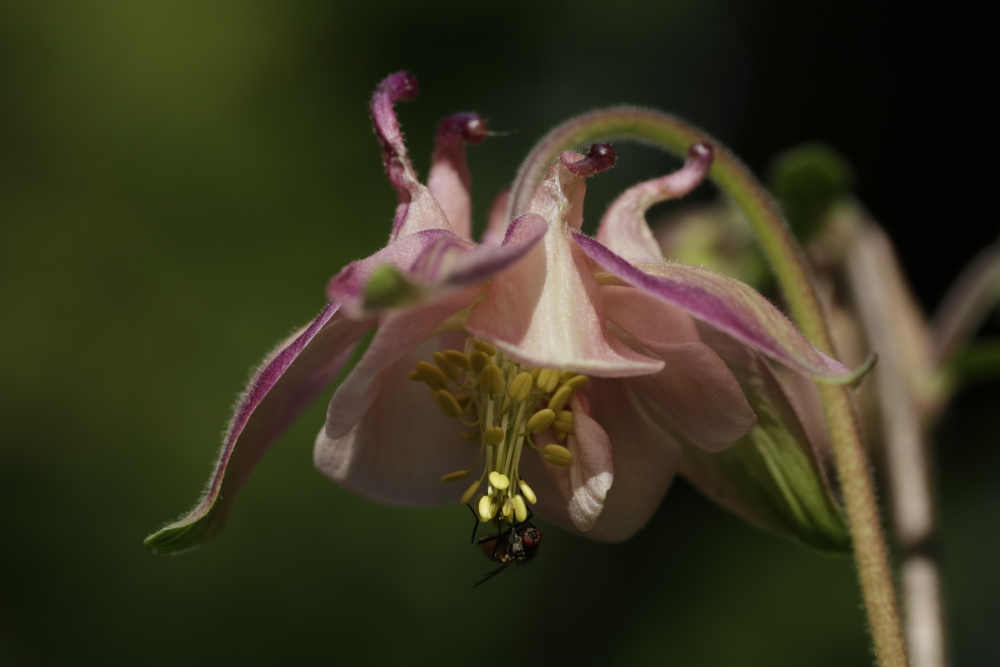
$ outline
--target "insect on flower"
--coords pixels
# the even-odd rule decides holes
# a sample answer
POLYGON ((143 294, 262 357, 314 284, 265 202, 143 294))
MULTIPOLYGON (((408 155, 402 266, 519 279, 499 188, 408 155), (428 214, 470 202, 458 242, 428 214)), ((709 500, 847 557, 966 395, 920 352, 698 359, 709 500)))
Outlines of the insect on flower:
POLYGON ((393 105, 416 96, 417 79, 402 71, 385 79, 372 97, 372 114, 384 164, 398 202, 387 247, 342 268, 327 284, 328 303, 312 322, 285 340, 264 360, 235 408, 214 474, 196 508, 148 538, 145 544, 164 554, 193 548, 221 529, 233 499, 269 446, 334 380, 366 333, 375 330, 367 349, 333 395, 313 450, 316 468, 343 487, 377 501, 400 506, 470 504, 478 522, 496 526, 497 534, 478 543, 499 566, 482 580, 534 557, 542 534, 529 520, 532 510, 556 526, 608 541, 624 540, 647 523, 691 451, 705 452, 696 471, 719 496, 731 474, 710 457, 755 434, 791 433, 807 461, 811 447, 770 363, 808 377, 843 382, 853 377, 849 370, 811 345, 787 317, 749 286, 723 274, 665 260, 645 221, 645 211, 655 203, 686 194, 703 180, 714 158, 711 145, 695 142, 682 169, 627 190, 608 210, 593 237, 581 233, 586 180, 612 167, 617 156, 609 144, 593 144, 587 153, 563 152, 539 182, 524 185, 492 207, 481 243, 472 241, 470 179, 463 146, 482 142, 488 134, 486 119, 470 112, 449 116, 438 127, 432 164, 426 184, 420 182, 409 159, 393 105), (769 408, 760 421, 751 403, 769 408), (470 480, 464 492, 449 483, 470 480), (506 201, 525 204, 508 212, 506 201))
MULTIPOLYGON (((510 527, 495 534, 482 537, 477 540, 473 536, 473 543, 480 546, 486 557, 501 564, 479 580, 473 587, 478 587, 513 564, 520 565, 528 562, 537 555, 540 546, 542 535, 540 530, 527 520, 513 523, 510 527)), ((479 523, 477 518, 476 528, 479 523)))

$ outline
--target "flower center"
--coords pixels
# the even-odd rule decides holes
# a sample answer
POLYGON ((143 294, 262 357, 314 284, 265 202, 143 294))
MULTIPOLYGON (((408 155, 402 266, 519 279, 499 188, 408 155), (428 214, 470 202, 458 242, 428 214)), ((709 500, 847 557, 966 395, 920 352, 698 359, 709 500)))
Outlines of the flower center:
POLYGON ((538 502, 535 493, 519 474, 520 458, 525 445, 537 451, 550 463, 568 467, 573 461, 573 454, 563 444, 551 443, 541 447, 535 444, 533 437, 548 430, 557 442, 564 442, 574 431, 573 411, 565 408, 572 394, 588 381, 587 377, 572 372, 528 367, 504 356, 491 343, 469 337, 464 351, 450 349, 433 353, 434 363, 422 360, 410 374, 411 380, 424 382, 430 387, 434 401, 442 412, 474 430, 461 432, 462 438, 480 442, 480 454, 471 469, 456 471, 443 476, 441 482, 448 483, 469 478, 483 461, 480 477, 469 486, 461 497, 460 504, 468 504, 479 494, 473 508, 480 522, 512 523, 526 521, 529 515, 527 504, 538 502))

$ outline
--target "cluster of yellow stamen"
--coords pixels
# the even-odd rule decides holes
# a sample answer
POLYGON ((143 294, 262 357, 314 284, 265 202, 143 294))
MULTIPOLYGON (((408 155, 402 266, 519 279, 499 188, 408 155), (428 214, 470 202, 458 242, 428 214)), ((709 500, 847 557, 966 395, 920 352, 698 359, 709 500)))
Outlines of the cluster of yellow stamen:
POLYGON ((434 363, 422 360, 410 374, 410 380, 423 382, 430 387, 434 401, 442 413, 476 430, 462 432, 463 438, 480 442, 480 455, 471 469, 456 471, 443 476, 441 482, 448 483, 466 479, 485 461, 480 477, 467 488, 459 502, 466 504, 479 494, 474 510, 481 522, 513 523, 528 520, 528 504, 538 502, 535 493, 519 474, 519 460, 525 444, 536 450, 550 463, 568 467, 573 461, 573 454, 563 444, 551 443, 539 448, 532 437, 550 429, 556 440, 563 443, 574 430, 573 412, 566 407, 571 395, 588 381, 588 377, 568 371, 527 367, 504 356, 490 342, 469 338, 464 351, 450 349, 433 353, 434 363), (479 493, 485 481, 485 493, 479 493))

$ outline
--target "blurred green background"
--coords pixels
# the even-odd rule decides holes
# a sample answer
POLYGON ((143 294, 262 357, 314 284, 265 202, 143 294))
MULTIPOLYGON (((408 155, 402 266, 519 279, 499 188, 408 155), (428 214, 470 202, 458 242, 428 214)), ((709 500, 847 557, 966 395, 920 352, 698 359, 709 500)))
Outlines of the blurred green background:
MULTIPOLYGON (((382 76, 405 67, 421 78, 422 94, 400 111, 415 164, 425 174, 435 123, 453 111, 478 110, 502 133, 471 153, 478 213, 510 178, 534 139, 567 116, 623 101, 675 111, 718 135, 761 174, 773 154, 805 140, 826 140, 848 156, 858 173, 860 196, 894 235, 925 306, 933 306, 960 265, 997 233, 997 101, 993 64, 977 25, 910 16, 865 2, 800 3, 783 0, 556 1, 543 3, 93 1, 0 3, 0 303, 2 310, 0 493, 0 665, 353 663, 398 664, 546 663, 800 666, 870 664, 860 600, 850 561, 824 558, 739 523, 678 482, 650 526, 630 542, 608 547, 548 529, 543 557, 474 591, 470 587, 491 565, 467 545, 469 517, 466 509, 404 510, 376 506, 329 483, 311 467, 311 442, 323 419, 323 399, 276 445, 244 489, 225 531, 205 548, 176 558, 154 557, 141 546, 142 537, 192 506, 211 469, 222 429, 249 370, 275 342, 320 310, 326 280, 347 262, 382 246, 395 205, 369 124, 367 99, 382 76), (943 51, 933 46, 962 27, 962 47, 943 51)), ((938 432, 947 597, 957 665, 1000 665, 999 561, 997 383, 963 391, 938 432)), ((624 148, 617 169, 595 185, 590 217, 629 181, 663 173, 675 163, 647 149, 624 148)))

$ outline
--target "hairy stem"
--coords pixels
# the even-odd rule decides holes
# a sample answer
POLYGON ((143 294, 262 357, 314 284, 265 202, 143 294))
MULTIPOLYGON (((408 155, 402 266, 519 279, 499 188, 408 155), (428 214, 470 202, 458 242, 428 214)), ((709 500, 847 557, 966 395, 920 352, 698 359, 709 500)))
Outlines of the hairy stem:
MULTIPOLYGON (((834 348, 808 266, 773 200, 739 160, 712 137, 674 117, 654 111, 619 106, 586 114, 561 124, 543 138, 522 165, 511 193, 509 214, 520 214, 546 169, 562 150, 601 139, 628 139, 642 141, 684 156, 693 142, 709 142, 715 150, 715 158, 709 174, 718 187, 729 196, 749 220, 783 290, 792 316, 805 335, 822 351, 833 354, 834 348)), ((834 452, 834 459, 845 501, 859 577, 879 665, 883 667, 902 667, 908 663, 872 477, 847 388, 820 384, 820 391, 834 452)))

